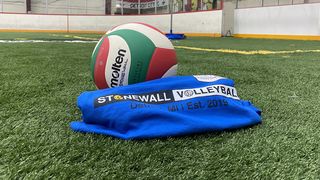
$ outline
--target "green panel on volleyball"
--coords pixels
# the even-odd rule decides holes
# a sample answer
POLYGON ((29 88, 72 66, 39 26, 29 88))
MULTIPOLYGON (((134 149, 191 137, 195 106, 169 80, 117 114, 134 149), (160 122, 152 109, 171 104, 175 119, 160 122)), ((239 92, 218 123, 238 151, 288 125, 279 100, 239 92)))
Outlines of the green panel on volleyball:
POLYGON ((131 67, 130 67, 128 83, 131 84, 145 81, 148 70, 149 64, 152 56, 155 49, 156 48, 154 44, 151 40, 141 33, 137 32, 137 31, 125 29, 126 30, 118 30, 110 33, 108 36, 115 35, 117 35, 121 37, 125 40, 129 47, 131 54, 131 67))
POLYGON ((90 66, 92 79, 94 80, 94 72, 96 60, 96 58, 98 54, 100 47, 103 42, 104 36, 101 38, 101 40, 97 46, 96 44, 96 47, 93 53, 91 58, 91 62, 90 66))

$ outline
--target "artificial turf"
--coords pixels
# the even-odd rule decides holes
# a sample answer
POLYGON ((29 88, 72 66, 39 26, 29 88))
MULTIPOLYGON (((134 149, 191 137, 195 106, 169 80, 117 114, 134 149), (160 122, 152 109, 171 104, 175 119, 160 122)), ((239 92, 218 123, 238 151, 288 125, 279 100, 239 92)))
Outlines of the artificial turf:
MULTIPOLYGON (((100 135, 75 133, 69 129, 69 122, 82 118, 76 106, 76 98, 83 91, 95 89, 90 76, 90 59, 95 43, 51 43, 0 43, 0 119, 1 123, 0 140, 0 179, 46 179, 50 178, 63 179, 137 179, 196 179, 320 179, 320 87, 319 83, 320 71, 320 53, 302 53, 263 55, 245 55, 196 51, 177 49, 179 64, 178 75, 203 74, 214 74, 234 79, 240 98, 249 100, 263 111, 263 124, 235 131, 219 132, 173 138, 132 141, 126 141, 100 135)), ((182 41, 173 41, 175 45, 209 48, 223 48, 245 50, 271 50, 320 49, 320 43, 316 41, 297 41, 221 38, 189 38, 182 41)), ((65 39, 65 35, 53 36, 48 33, 29 33, 25 35, 18 33, 0 33, 0 39, 17 39, 17 37, 27 39, 65 39)), ((98 38, 102 35, 80 35, 84 37, 98 38)))

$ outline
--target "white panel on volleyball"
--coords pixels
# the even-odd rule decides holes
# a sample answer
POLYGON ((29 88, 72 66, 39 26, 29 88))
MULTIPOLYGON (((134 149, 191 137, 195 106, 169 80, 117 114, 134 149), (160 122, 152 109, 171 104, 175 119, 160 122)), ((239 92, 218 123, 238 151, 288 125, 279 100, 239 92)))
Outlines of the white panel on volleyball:
POLYGON ((174 49, 173 45, 172 44, 168 38, 158 31, 152 28, 142 24, 138 23, 130 23, 126 24, 119 26, 116 27, 110 31, 108 33, 118 30, 124 29, 133 30, 141 33, 148 37, 154 44, 157 47, 169 49, 174 49))
POLYGON ((166 72, 162 77, 162 78, 166 77, 175 76, 177 73, 178 64, 177 64, 173 66, 168 70, 166 72))
POLYGON ((108 36, 109 42, 109 52, 107 60, 107 62, 105 70, 105 75, 107 83, 109 87, 114 87, 118 86, 127 85, 128 83, 129 72, 131 64, 131 55, 129 47, 125 40, 119 36, 115 35, 110 35, 112 36, 108 36))

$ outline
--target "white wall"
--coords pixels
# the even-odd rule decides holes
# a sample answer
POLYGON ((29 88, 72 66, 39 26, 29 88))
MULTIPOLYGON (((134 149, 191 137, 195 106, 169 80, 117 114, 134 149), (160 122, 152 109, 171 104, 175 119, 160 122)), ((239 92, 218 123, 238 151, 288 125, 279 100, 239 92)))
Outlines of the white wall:
POLYGON ((66 16, 60 15, 37 15, 17 14, 0 14, 0 29, 4 29, 23 30, 66 30, 67 24, 67 20, 66 16))
POLYGON ((91 31, 93 30, 98 31, 106 31, 110 29, 115 26, 129 22, 143 22, 154 26, 163 31, 168 31, 168 26, 170 23, 170 16, 168 15, 154 15, 146 16, 140 15, 138 16, 69 16, 69 28, 70 30, 91 31))
POLYGON ((250 8, 246 9, 235 9, 235 34, 259 34, 282 35, 313 35, 315 36, 320 35, 320 6, 319 2, 314 4, 308 4, 294 5, 271 7, 250 8))
MULTIPOLYGON (((192 33, 196 32, 197 33, 221 33, 222 25, 222 10, 218 10, 220 11, 211 11, 192 13, 187 13, 175 14, 173 17, 173 23, 174 21, 173 29, 175 32, 192 33)), ((169 24, 167 24, 168 26, 169 28, 169 24)))
MULTIPOLYGON (((0 29, 41 30, 65 30, 69 29, 71 31, 105 31, 117 25, 129 22, 143 22, 154 26, 164 32, 169 32, 170 26, 170 14, 158 15, 148 15, 126 16, 84 16, 72 15, 68 16, 64 15, 43 15, 21 14, 0 14, 0 29)), ((187 33, 221 33, 222 11, 211 11, 187 13, 175 14, 173 18, 173 28, 174 32, 187 33)))
MULTIPOLYGON (((116 25, 117 25, 129 22, 143 22, 154 26, 164 32, 169 32, 170 28, 170 17, 169 13, 164 15, 153 15, 125 16, 85 16, 87 17, 79 16, 70 16, 69 26, 70 30, 93 30, 104 31, 109 29, 116 25)), ((207 12, 184 13, 178 14, 174 14, 173 19, 173 32, 192 33, 221 33, 221 25, 222 11, 205 11, 207 12)))

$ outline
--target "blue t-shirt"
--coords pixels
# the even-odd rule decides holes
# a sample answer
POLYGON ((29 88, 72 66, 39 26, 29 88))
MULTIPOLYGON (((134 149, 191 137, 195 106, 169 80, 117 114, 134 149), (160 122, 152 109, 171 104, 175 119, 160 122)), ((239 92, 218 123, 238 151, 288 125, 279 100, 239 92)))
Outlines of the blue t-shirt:
POLYGON ((233 80, 227 78, 211 75, 199 75, 197 76, 177 76, 159 79, 131 85, 82 93, 78 98, 78 106, 82 113, 82 121, 76 121, 71 123, 71 128, 75 131, 108 135, 124 139, 141 139, 177 136, 214 131, 219 131, 240 128, 254 125, 261 122, 261 111, 248 101, 240 100, 236 91, 233 80))

